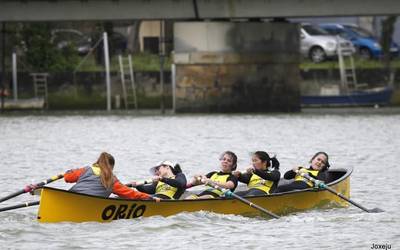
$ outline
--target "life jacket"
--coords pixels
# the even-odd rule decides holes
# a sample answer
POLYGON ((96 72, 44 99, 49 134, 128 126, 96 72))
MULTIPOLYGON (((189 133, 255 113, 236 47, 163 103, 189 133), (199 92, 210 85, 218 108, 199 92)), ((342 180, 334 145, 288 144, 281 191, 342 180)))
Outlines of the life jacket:
MULTIPOLYGON (((230 173, 223 174, 221 175, 217 173, 215 173, 211 176, 210 180, 214 182, 225 183, 226 183, 228 179, 231 175, 230 173)), ((210 188, 206 190, 208 191, 217 194, 218 196, 222 196, 223 194, 223 192, 215 188, 210 188)), ((208 185, 211 187, 213 186, 208 185)))
POLYGON ((248 186, 249 189, 257 189, 261 190, 266 193, 269 194, 269 192, 274 183, 273 181, 267 180, 266 180, 262 178, 256 174, 253 173, 247 186, 248 186))
POLYGON ((112 192, 112 188, 108 189, 107 189, 102 185, 100 177, 101 171, 98 165, 94 164, 91 166, 86 167, 86 171, 80 176, 77 182, 69 191, 79 193, 92 195, 104 197, 108 197, 110 196, 112 192))
MULTIPOLYGON (((178 188, 171 186, 161 181, 158 181, 156 188, 155 194, 159 194, 164 195, 170 198, 170 199, 174 199, 174 196, 178 190, 178 188)), ((170 178, 175 179, 175 175, 174 177, 170 177, 170 178)))
MULTIPOLYGON (((295 176, 294 180, 297 181, 301 181, 305 182, 308 186, 312 187, 314 186, 313 183, 302 176, 299 173, 295 176)), ((315 178, 318 176, 319 170, 314 170, 303 168, 301 168, 301 171, 304 172, 308 173, 310 175, 315 178)))

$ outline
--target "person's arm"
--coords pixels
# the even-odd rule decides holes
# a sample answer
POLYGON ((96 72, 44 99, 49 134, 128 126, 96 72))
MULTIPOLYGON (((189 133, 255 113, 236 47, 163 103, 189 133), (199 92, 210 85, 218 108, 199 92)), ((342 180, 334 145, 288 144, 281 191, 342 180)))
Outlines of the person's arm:
POLYGON ((259 176, 263 179, 265 180, 269 180, 275 182, 280 180, 280 172, 278 170, 274 170, 270 172, 261 170, 255 169, 254 173, 259 176))
POLYGON ((87 167, 85 167, 81 168, 68 170, 64 175, 64 178, 65 182, 69 183, 73 183, 77 182, 81 175, 82 175, 87 171, 87 167))
POLYGON ((320 171, 317 176, 316 179, 320 180, 321 181, 326 182, 326 172, 325 171, 323 172, 320 171))
POLYGON ((233 175, 230 175, 227 179, 227 181, 223 183, 219 182, 213 182, 220 187, 225 189, 229 189, 233 192, 236 187, 238 183, 237 177, 233 175))
POLYGON ((136 187, 137 190, 141 192, 143 192, 149 194, 155 194, 157 183, 153 182, 154 183, 144 185, 140 185, 136 187))
POLYGON ((292 170, 290 170, 288 171, 284 174, 284 179, 288 179, 289 180, 295 178, 296 174, 297 173, 292 170))
POLYGON ((240 182, 248 184, 250 181, 252 174, 246 173, 240 173, 239 171, 238 181, 240 181, 240 182))
POLYGON ((175 177, 174 179, 170 178, 162 178, 159 180, 173 187, 180 188, 186 188, 187 182, 185 175, 182 173, 178 173, 175 177))
POLYGON ((238 180, 234 175, 230 175, 230 177, 228 177, 225 188, 227 188, 231 190, 233 192, 236 188, 238 184, 238 180))
POLYGON ((204 176, 208 177, 206 178, 211 178, 212 176, 213 175, 218 172, 214 171, 212 172, 210 172, 204 176))
POLYGON ((120 197, 130 199, 150 199, 151 197, 150 195, 142 192, 137 191, 133 189, 131 189, 124 185, 118 180, 116 180, 113 185, 113 189, 112 192, 120 197))

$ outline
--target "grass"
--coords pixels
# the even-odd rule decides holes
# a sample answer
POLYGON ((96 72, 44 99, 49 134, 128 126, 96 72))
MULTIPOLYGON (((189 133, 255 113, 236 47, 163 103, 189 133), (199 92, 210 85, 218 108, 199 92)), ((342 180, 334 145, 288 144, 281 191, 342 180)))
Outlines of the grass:
MULTIPOLYGON (((334 59, 320 63, 314 63, 309 60, 305 59, 301 62, 300 67, 300 69, 306 70, 313 69, 338 69, 339 67, 338 60, 334 59)), ((384 68, 384 64, 379 60, 365 60, 357 58, 354 59, 355 67, 357 69, 379 69, 384 68)), ((400 68, 400 57, 395 59, 391 61, 391 66, 394 68, 400 68)))
MULTIPOLYGON (((160 71, 160 60, 159 55, 146 53, 139 53, 132 56, 133 63, 133 67, 135 71, 146 71, 144 72, 153 71, 160 71)), ((339 68, 338 61, 334 59, 320 63, 314 63, 307 59, 305 59, 300 62, 300 69, 304 70, 315 69, 335 69, 339 68)), ((383 68, 384 66, 382 62, 378 60, 364 60, 355 58, 355 67, 358 69, 366 69, 383 68)), ((104 71, 104 66, 95 63, 95 59, 92 54, 83 64, 81 68, 77 71, 88 71, 86 72, 96 71, 94 72, 104 71)), ((110 65, 111 71, 119 71, 119 67, 118 58, 115 54, 111 59, 110 65)), ((165 71, 169 71, 171 66, 172 61, 171 57, 167 56, 165 58, 164 67, 165 71)), ((400 68, 400 58, 391 61, 391 66, 395 68, 400 68)))
MULTIPOLYGON (((132 55, 133 70, 138 71, 145 72, 152 71, 160 71, 160 59, 159 55, 147 53, 139 53, 132 55)), ((92 55, 90 55, 86 58, 82 57, 80 64, 83 60, 81 67, 76 71, 81 72, 100 72, 104 71, 104 65, 96 64, 95 57, 92 55)), ((118 55, 113 55, 110 61, 110 71, 118 71, 120 70, 119 66, 118 55)), ((165 71, 169 71, 171 66, 171 57, 165 57, 164 66, 165 71)))
MULTIPOLYGON (((67 89, 60 90, 56 92, 49 93, 48 100, 50 110, 102 110, 106 109, 106 105, 107 101, 105 94, 103 90, 99 89, 94 90, 89 94, 81 88, 76 89, 73 85, 67 89)), ((142 94, 138 94, 138 108, 143 109, 160 109, 161 96, 157 95, 153 96, 146 96, 142 94)), ((165 108, 170 109, 172 106, 172 96, 165 96, 164 100, 165 102, 165 108)), ((112 108, 115 109, 115 100, 113 95, 112 100, 112 108)), ((124 106, 121 99, 120 108, 123 110, 124 106)), ((130 107, 131 110, 135 107, 130 107)))
POLYGON ((62 92, 57 92, 55 93, 49 93, 48 101, 49 105, 48 109, 55 110, 67 110, 82 109, 80 110, 105 109, 106 107, 106 97, 99 94, 84 95, 79 92, 77 94, 62 92))

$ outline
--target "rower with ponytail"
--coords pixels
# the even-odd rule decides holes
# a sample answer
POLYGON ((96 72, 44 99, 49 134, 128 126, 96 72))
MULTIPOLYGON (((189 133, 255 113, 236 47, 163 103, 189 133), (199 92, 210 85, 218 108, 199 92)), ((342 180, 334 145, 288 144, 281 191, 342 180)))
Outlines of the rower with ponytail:
POLYGON ((131 189, 120 182, 113 173, 115 161, 113 156, 106 152, 102 152, 96 162, 89 166, 70 170, 65 173, 64 180, 68 183, 77 183, 68 191, 103 197, 109 197, 113 193, 123 198, 132 199, 152 199, 152 197, 145 193, 140 192, 134 189, 131 189))
POLYGON ((237 195, 242 196, 250 196, 267 195, 273 192, 276 188, 280 179, 279 165, 280 165, 279 161, 275 156, 271 157, 264 151, 257 151, 252 154, 252 164, 248 167, 247 167, 245 172, 235 171, 233 174, 237 177, 240 182, 247 184, 248 190, 236 192, 237 195))

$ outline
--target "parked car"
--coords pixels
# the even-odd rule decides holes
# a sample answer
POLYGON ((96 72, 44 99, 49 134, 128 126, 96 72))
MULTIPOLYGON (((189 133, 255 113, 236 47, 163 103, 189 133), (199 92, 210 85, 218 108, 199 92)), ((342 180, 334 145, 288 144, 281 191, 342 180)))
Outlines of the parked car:
MULTIPOLYGON (((365 59, 369 59, 374 58, 376 59, 381 57, 383 53, 382 48, 378 41, 378 39, 369 32, 353 24, 345 24, 326 23, 318 25, 320 27, 329 33, 333 35, 338 35, 342 37, 351 41, 356 48, 360 56, 365 59)), ((399 55, 399 47, 396 43, 392 42, 390 49, 391 55, 395 57, 399 55)))
POLYGON ((91 38, 88 36, 77 30, 71 29, 56 29, 51 31, 51 42, 55 44, 57 48, 61 50, 66 48, 69 46, 73 46, 76 50, 79 55, 85 55, 90 51, 91 45, 91 38))
POLYGON ((302 55, 317 63, 325 60, 328 58, 336 57, 337 53, 338 45, 344 52, 354 53, 355 49, 351 42, 345 39, 338 36, 333 36, 317 26, 310 24, 302 24, 300 31, 300 51, 302 55))

